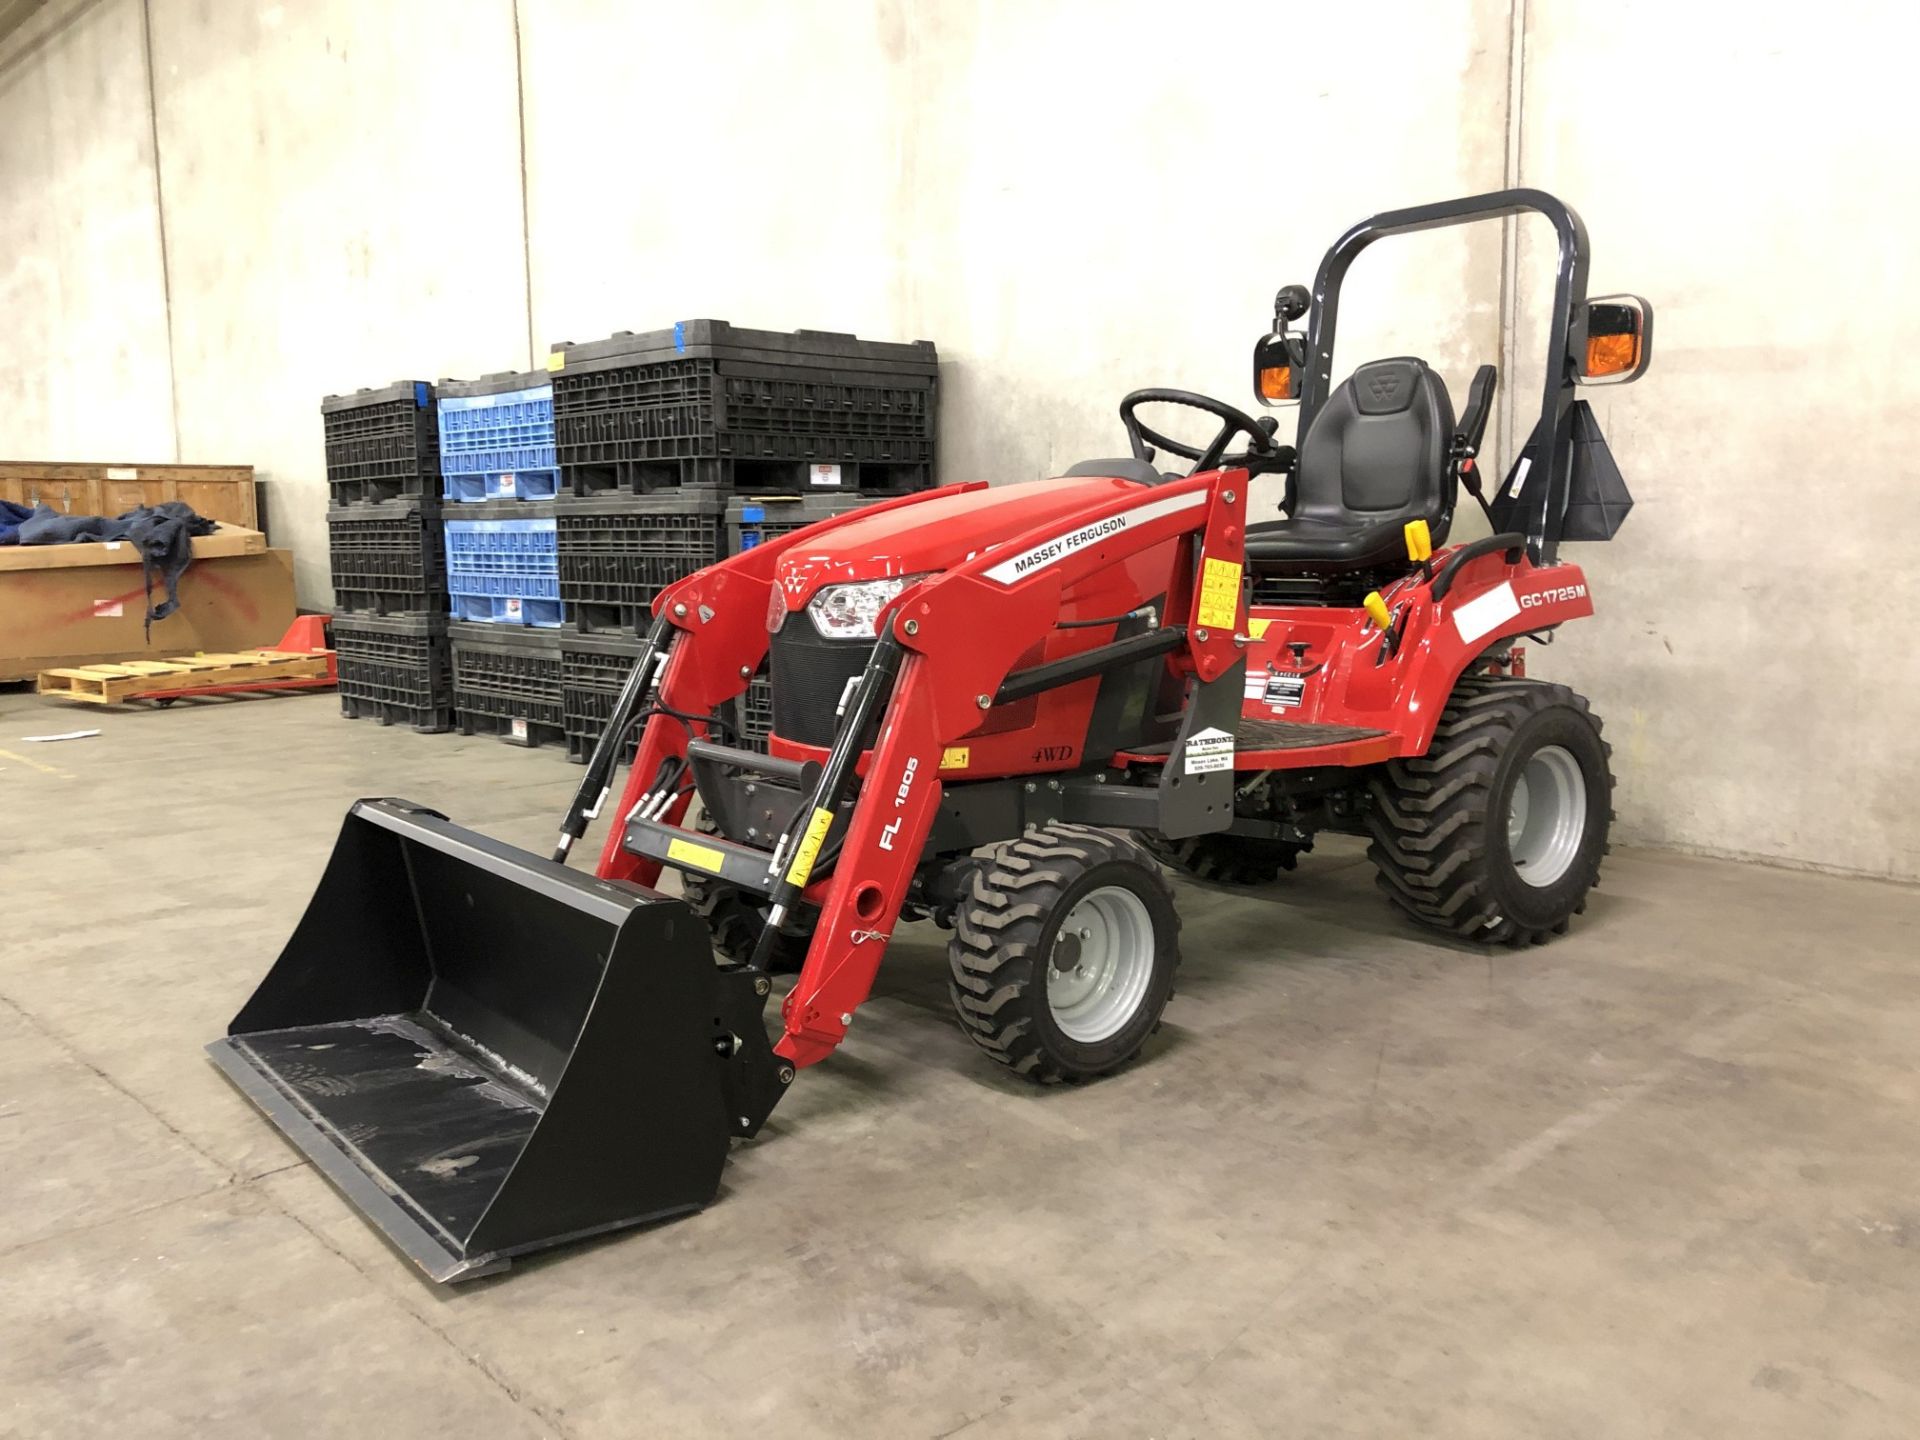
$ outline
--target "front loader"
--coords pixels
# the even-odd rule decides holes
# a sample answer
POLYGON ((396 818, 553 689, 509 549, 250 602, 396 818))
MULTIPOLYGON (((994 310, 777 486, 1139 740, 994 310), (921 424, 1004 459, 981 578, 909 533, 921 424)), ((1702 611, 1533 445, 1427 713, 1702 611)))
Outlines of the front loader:
POLYGON ((1266 404, 1300 404, 1299 448, 1275 442, 1275 422, 1186 391, 1136 391, 1120 407, 1133 452, 1032 484, 954 486, 884 501, 767 541, 669 587, 547 859, 497 843, 398 799, 355 804, 306 918, 211 1055, 367 1216, 436 1281, 481 1275, 534 1248, 700 1208, 714 1197, 731 1139, 756 1135, 800 1071, 827 1058, 852 1026, 899 924, 929 919, 948 928, 953 1002, 963 1031, 990 1056, 1038 1082, 1085 1081, 1132 1060, 1161 1019, 1179 959, 1177 911, 1161 862, 1216 881, 1270 879, 1328 829, 1367 835, 1386 893, 1412 919, 1465 940, 1523 944, 1565 930, 1597 878, 1611 813, 1607 750, 1584 700, 1526 677, 1518 641, 1593 612, 1584 574, 1557 557, 1561 539, 1609 539, 1630 502, 1576 383, 1638 378, 1650 354, 1650 308, 1635 298, 1587 299, 1585 230, 1551 195, 1518 190, 1375 216, 1336 242, 1309 293, 1289 286, 1255 355, 1255 391, 1266 404), (1340 289, 1352 257, 1381 236, 1529 213, 1547 216, 1561 244, 1543 408, 1524 450, 1490 500, 1473 468, 1494 385, 1485 366, 1458 420, 1443 382, 1416 358, 1371 361, 1335 385, 1331 360, 1340 289), (767 754, 733 744, 732 707, 762 672, 774 695, 767 754), (1209 444, 1191 447, 1148 428, 1137 412, 1150 403, 1199 409, 1221 423, 1209 444), (592 878, 564 862, 611 797, 616 759, 638 743, 592 878), (1493 534, 1445 544, 1462 487, 1486 509, 1493 534), (1249 523, 1249 487, 1263 473, 1284 481, 1284 518, 1249 523), (684 899, 652 889, 664 867, 681 872, 684 899))

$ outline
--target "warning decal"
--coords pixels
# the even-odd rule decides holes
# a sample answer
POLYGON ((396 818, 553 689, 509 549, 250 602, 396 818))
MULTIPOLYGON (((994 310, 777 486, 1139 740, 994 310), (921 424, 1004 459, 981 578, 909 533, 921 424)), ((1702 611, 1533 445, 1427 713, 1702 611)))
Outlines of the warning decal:
POLYGON ((814 811, 807 828, 795 851, 793 860, 786 877, 787 883, 801 887, 805 886, 834 818, 834 812, 823 807, 814 811))
POLYGON ((1184 749, 1184 769, 1188 775, 1232 770, 1234 759, 1234 736, 1218 728, 1208 728, 1197 732, 1187 740, 1184 749))
POLYGON ((939 770, 943 771, 969 768, 970 762, 970 747, 961 746, 944 748, 939 764, 939 770))
POLYGON ((1241 579, 1243 567, 1238 563, 1207 557, 1202 568, 1200 594, 1197 614, 1200 625, 1231 630, 1237 618, 1241 579))

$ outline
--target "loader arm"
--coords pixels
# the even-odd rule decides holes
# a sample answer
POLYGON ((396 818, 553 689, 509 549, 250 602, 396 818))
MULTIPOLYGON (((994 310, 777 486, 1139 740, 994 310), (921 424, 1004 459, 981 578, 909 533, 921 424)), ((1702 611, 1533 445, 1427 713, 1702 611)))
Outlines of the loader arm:
MULTIPOLYGON (((653 614, 671 627, 672 639, 666 665, 651 691, 638 697, 640 715, 650 703, 702 717, 717 705, 742 693, 768 650, 767 614, 781 556, 798 543, 814 544, 829 530, 858 518, 987 488, 978 480, 883 500, 775 537, 666 588, 656 599, 653 614)), ((647 798, 664 765, 685 760, 689 728, 670 714, 654 713, 644 721, 626 783, 596 867, 597 877, 652 885, 658 880, 659 864, 622 847, 622 822, 647 798)), ((608 774, 625 736, 611 732, 602 737, 608 774)), ((688 804, 684 795, 663 811, 663 818, 677 824, 688 804)), ((631 717, 615 714, 608 731, 625 730, 631 717)), ((706 723, 693 721, 696 734, 705 735, 706 723)), ((582 798, 597 814, 598 802, 582 798)))
POLYGON ((1056 624, 1064 590, 1106 566, 1170 540, 1193 537, 1168 584, 1168 611, 1186 619, 1184 642, 1169 658, 1201 680, 1215 680, 1236 665, 1244 612, 1239 583, 1247 472, 1233 469, 1120 496, 1069 521, 1039 526, 903 593, 881 619, 882 643, 903 651, 870 760, 865 787, 853 812, 800 975, 783 1005, 784 1033, 775 1052, 800 1068, 825 1059, 845 1035, 854 1013, 868 996, 944 793, 938 767, 945 747, 973 731, 1020 656, 1056 624))

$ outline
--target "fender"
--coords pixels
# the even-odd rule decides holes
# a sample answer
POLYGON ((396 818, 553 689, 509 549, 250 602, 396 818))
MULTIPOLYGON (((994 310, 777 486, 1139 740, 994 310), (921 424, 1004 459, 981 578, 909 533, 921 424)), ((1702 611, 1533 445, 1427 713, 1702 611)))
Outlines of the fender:
MULTIPOLYGON (((1353 727, 1386 733, 1369 744, 1369 760, 1424 753, 1431 743, 1448 696, 1469 664, 1498 642, 1593 614, 1589 582, 1576 564, 1538 566, 1524 556, 1510 564, 1499 551, 1465 561, 1443 598, 1435 601, 1427 574, 1416 571, 1380 592, 1393 617, 1391 642, 1360 607, 1254 607, 1249 620, 1248 679, 1241 712, 1248 718, 1353 727)), ((1240 769, 1299 768, 1340 762, 1324 748, 1286 751, 1241 751, 1235 762, 1240 769)), ((1459 547, 1436 553, 1434 570, 1459 547)))

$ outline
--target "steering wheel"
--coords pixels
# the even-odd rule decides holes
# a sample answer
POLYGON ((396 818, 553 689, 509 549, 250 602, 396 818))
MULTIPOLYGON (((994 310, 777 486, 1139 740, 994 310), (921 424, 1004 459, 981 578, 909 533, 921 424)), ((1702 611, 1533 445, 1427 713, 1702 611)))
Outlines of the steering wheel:
POLYGON ((1120 412, 1135 458, 1150 462, 1154 454, 1149 445, 1194 462, 1190 474, 1218 468, 1225 462, 1243 464, 1255 471, 1280 467, 1285 447, 1276 447, 1271 439, 1278 423, 1270 416, 1258 420, 1223 402, 1191 391, 1158 388, 1133 391, 1122 400, 1120 412), (1222 420, 1222 427, 1205 449, 1197 449, 1160 434, 1138 420, 1135 409, 1141 403, 1168 403, 1198 410, 1222 420), (1245 434, 1250 442, 1247 450, 1228 456, 1224 447, 1236 434, 1245 434))

